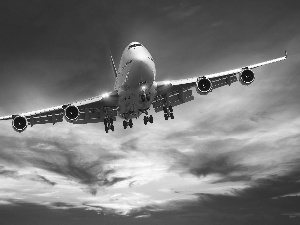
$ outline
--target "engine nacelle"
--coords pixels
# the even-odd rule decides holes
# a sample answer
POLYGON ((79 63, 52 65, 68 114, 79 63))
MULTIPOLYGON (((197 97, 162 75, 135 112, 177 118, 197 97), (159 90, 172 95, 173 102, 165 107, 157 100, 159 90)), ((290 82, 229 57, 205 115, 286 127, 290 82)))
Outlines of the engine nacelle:
POLYGON ((212 91, 212 82, 207 78, 203 76, 204 77, 199 77, 196 82, 197 86, 196 91, 197 89, 197 93, 201 95, 205 95, 212 91))
POLYGON ((64 117, 67 122, 71 122, 71 123, 78 120, 80 113, 78 107, 77 107, 73 105, 69 105, 65 107, 64 112, 64 117))
POLYGON ((12 121, 12 126, 15 131, 20 133, 24 131, 27 127, 28 123, 26 118, 27 117, 18 115, 14 117, 12 121))
POLYGON ((241 72, 243 73, 240 73, 239 78, 239 80, 242 85, 249 85, 254 81, 255 77, 254 73, 253 71, 249 69, 246 69, 241 72))

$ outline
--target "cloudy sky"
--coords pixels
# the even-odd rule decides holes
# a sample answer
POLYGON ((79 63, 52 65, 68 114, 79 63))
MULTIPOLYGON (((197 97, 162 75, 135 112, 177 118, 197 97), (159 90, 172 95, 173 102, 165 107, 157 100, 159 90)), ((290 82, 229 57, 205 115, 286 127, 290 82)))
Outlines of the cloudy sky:
POLYGON ((180 79, 224 71, 283 56, 285 49, 290 54, 287 60, 254 70, 257 77, 252 85, 244 86, 239 83, 217 89, 206 96, 199 96, 194 89, 195 100, 174 108, 175 120, 164 121, 163 113, 155 113, 153 109, 154 123, 145 126, 141 118, 134 121, 134 128, 123 130, 121 118, 116 122, 115 132, 105 133, 103 124, 72 125, 68 123, 37 125, 20 134, 12 130, 11 121, 0 121, 0 224, 11 224, 192 224, 298 224, 300 220, 300 90, 300 35, 299 24, 300 18, 298 1, 234 1, 156 1, 44 0, 11 0, 0 2, 0 115, 8 115, 50 107, 94 96, 112 90, 114 83, 106 43, 107 38, 117 66, 124 48, 132 41, 140 41, 149 51, 155 60, 158 80, 180 79))

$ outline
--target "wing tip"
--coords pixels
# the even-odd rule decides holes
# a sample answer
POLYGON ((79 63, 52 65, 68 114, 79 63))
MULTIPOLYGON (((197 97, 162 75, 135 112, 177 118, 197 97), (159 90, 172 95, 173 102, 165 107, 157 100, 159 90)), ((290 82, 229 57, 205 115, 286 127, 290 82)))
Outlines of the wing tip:
POLYGON ((285 50, 285 58, 287 58, 288 57, 287 50, 285 50))

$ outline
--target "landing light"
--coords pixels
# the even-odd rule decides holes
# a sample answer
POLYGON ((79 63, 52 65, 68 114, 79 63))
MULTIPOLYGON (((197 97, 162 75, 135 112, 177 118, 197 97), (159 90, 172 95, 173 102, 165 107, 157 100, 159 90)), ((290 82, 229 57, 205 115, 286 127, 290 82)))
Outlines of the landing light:
POLYGON ((105 98, 109 97, 109 93, 106 93, 102 94, 102 97, 105 98))
POLYGON ((146 88, 146 85, 144 85, 141 87, 144 92, 146 88))

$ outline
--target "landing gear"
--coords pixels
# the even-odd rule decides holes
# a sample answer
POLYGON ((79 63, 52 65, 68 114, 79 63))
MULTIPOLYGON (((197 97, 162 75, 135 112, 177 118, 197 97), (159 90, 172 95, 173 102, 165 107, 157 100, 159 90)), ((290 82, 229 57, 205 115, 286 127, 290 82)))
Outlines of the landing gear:
POLYGON ((128 126, 131 128, 133 127, 133 123, 131 118, 129 121, 124 120, 123 122, 123 126, 125 130, 128 126))
POLYGON ((148 118, 148 116, 144 116, 144 123, 146 126, 149 121, 152 125, 153 121, 153 117, 151 114, 148 118))
POLYGON ((170 118, 173 119, 174 119, 174 117, 173 113, 170 113, 170 118))
POLYGON ((172 106, 166 107, 165 105, 163 108, 164 112, 164 116, 165 120, 168 120, 168 118, 174 119, 173 109, 172 106))
POLYGON ((109 130, 110 130, 114 131, 113 118, 105 118, 104 120, 105 130, 107 134, 109 130))
POLYGON ((152 125, 153 121, 153 116, 151 114, 149 117, 149 121, 152 125))
POLYGON ((127 121, 125 120, 124 119, 123 124, 124 129, 128 128, 127 127, 127 121))

